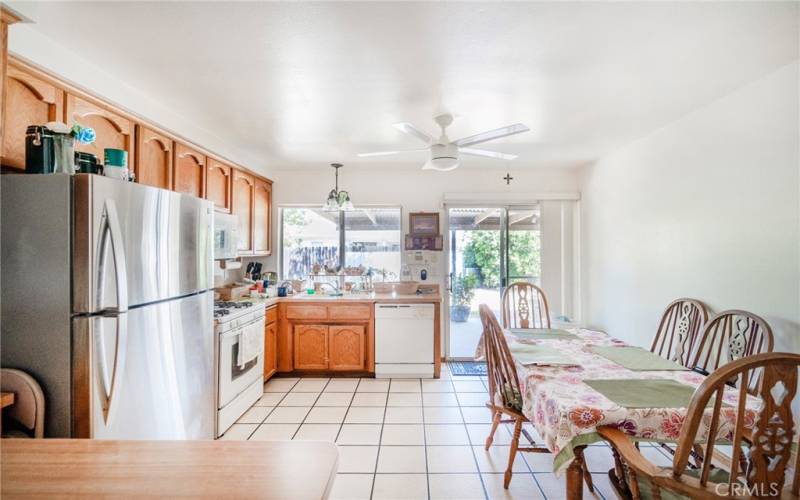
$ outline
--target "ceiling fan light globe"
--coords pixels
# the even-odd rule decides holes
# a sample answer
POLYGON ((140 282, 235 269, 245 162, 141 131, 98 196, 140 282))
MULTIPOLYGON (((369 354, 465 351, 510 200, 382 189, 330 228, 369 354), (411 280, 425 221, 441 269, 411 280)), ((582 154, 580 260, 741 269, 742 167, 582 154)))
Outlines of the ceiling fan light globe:
POLYGON ((433 170, 445 172, 450 171, 455 169, 459 167, 459 162, 457 158, 451 158, 434 158, 430 160, 423 166, 423 170, 433 170))

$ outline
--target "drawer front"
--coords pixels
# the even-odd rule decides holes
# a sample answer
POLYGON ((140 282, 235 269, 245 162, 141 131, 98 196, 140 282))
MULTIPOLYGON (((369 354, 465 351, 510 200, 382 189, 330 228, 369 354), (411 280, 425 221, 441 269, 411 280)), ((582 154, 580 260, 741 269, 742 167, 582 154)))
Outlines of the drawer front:
POLYGON ((329 316, 330 319, 366 320, 370 319, 371 315, 372 306, 368 304, 337 304, 339 305, 328 306, 329 316))
POLYGON ((266 323, 268 324, 277 321, 277 306, 270 306, 266 311, 266 323))
POLYGON ((286 317, 289 319, 303 320, 314 319, 327 319, 327 308, 323 305, 288 305, 286 309, 286 317))

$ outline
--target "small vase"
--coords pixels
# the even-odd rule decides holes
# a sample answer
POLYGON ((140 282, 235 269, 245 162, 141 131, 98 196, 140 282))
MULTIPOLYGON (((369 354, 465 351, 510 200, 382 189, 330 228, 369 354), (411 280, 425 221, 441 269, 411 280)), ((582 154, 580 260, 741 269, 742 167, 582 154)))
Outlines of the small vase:
POLYGON ((56 133, 54 136, 54 173, 59 173, 74 174, 76 171, 74 153, 75 138, 70 134, 64 134, 56 133))

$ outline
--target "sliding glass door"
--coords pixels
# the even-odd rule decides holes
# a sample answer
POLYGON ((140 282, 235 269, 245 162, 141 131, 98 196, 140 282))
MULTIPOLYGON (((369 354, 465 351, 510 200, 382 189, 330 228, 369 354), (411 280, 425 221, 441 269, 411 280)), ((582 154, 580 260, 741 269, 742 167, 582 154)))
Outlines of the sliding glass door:
POLYGON ((448 340, 447 353, 449 358, 472 358, 482 331, 478 310, 480 304, 487 304, 500 320, 501 314, 501 299, 504 288, 510 283, 518 281, 527 281, 538 284, 541 276, 541 249, 538 204, 524 207, 497 206, 493 207, 448 207, 449 300, 448 317, 448 340))

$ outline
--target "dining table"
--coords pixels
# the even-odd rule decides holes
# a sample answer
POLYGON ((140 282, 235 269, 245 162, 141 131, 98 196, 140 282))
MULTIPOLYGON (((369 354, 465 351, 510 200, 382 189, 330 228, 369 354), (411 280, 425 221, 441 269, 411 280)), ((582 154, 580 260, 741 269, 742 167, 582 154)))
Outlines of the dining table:
MULTIPOLYGON (((702 383, 706 376, 615 338, 604 332, 580 328, 561 329, 505 329, 504 334, 516 366, 522 394, 522 410, 554 457, 553 466, 555 474, 566 476, 566 498, 580 500, 583 495, 582 451, 586 446, 602 440, 596 429, 601 426, 617 427, 635 441, 676 442, 686 415, 688 403, 695 388, 702 383)), ((717 440, 731 439, 735 424, 739 392, 732 387, 724 393, 717 440)), ((748 396, 745 406, 745 428, 752 428, 762 403, 758 397, 748 396)), ((710 418, 703 418, 697 436, 707 436, 710 418)), ((482 358, 480 346, 475 357, 482 358)), ((710 417, 712 410, 710 406, 706 411, 710 417)))

